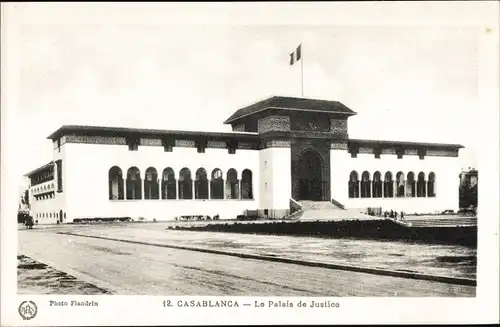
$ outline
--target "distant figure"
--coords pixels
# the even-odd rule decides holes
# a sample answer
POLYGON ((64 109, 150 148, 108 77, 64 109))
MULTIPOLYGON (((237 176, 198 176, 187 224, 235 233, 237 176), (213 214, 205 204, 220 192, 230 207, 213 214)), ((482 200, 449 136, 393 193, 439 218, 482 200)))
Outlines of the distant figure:
POLYGON ((387 211, 384 211, 384 218, 387 219, 387 211))
POLYGON ((390 217, 390 218, 394 218, 394 212, 391 208, 390 217))
POLYGON ((404 220, 404 213, 402 210, 400 214, 401 216, 401 220, 404 220))
POLYGON ((397 221, 398 215, 398 213, 396 212, 394 212, 394 217, 397 221))
POLYGON ((25 220, 25 226, 28 228, 33 228, 34 223, 33 218, 32 216, 28 216, 25 220))

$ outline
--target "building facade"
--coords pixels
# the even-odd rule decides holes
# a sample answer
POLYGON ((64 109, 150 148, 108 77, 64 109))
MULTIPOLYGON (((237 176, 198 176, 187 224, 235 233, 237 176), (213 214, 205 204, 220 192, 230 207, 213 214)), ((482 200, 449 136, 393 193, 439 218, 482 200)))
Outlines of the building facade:
POLYGON ((356 114, 340 102, 275 96, 240 109, 224 122, 232 126, 233 133, 198 132, 86 126, 63 126, 48 137, 53 143, 53 161, 25 175, 30 181, 31 215, 41 223, 70 222, 76 219, 126 217, 162 220, 170 220, 183 215, 219 215, 221 219, 235 217, 250 209, 263 217, 284 218, 289 214, 291 198, 297 201, 327 201, 346 208, 378 207, 408 212, 426 213, 458 208, 458 182, 457 175, 460 171, 458 157, 461 145, 351 139, 348 134, 348 118, 356 114))

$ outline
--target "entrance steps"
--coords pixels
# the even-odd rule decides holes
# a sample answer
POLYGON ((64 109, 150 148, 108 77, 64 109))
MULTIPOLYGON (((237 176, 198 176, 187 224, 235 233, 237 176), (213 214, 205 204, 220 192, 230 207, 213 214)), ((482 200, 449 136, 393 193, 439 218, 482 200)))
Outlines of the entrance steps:
POLYGON ((341 209, 328 201, 299 201, 303 212, 299 219, 302 221, 331 220, 339 220, 358 219, 367 220, 380 219, 380 218, 364 214, 360 209, 351 208, 347 209, 341 209))

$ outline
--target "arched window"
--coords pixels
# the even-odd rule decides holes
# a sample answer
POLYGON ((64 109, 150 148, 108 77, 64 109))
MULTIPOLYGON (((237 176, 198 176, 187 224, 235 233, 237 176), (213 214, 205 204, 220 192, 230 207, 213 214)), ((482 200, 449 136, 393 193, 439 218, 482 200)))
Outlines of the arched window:
POLYGON ((176 181, 175 174, 172 168, 168 167, 163 170, 162 185, 162 199, 176 199, 177 197, 176 186, 176 181))
POLYGON ((158 178, 158 174, 156 169, 152 167, 149 167, 146 171, 144 183, 144 190, 145 196, 144 194, 145 199, 159 199, 159 191, 158 178))
POLYGON ((349 198, 359 198, 359 182, 358 175, 356 171, 352 171, 350 174, 349 181, 349 186, 348 184, 349 190, 349 198))
POLYGON ((210 187, 211 199, 224 199, 224 185, 222 175, 222 171, 217 168, 212 171, 211 176, 210 187))
POLYGON ((404 175, 402 172, 398 172, 396 176, 396 197, 404 197, 405 195, 405 186, 404 175))
POLYGON ((237 178, 237 173, 235 169, 231 168, 232 169, 229 169, 227 173, 226 186, 226 198, 229 199, 238 199, 239 197, 239 182, 237 178))
POLYGON ((252 174, 251 170, 247 169, 246 169, 242 171, 241 190, 241 198, 244 199, 253 199, 253 193, 252 178, 252 174))
POLYGON ((188 168, 184 168, 180 171, 179 176, 179 199, 191 199, 193 198, 191 173, 189 169, 188 168))
POLYGON ((126 198, 129 200, 138 199, 142 199, 142 185, 141 181, 140 170, 136 167, 132 167, 127 170, 126 190, 126 198))
POLYGON ((372 185, 373 195, 374 198, 381 198, 382 196, 382 186, 381 173, 377 171, 374 173, 372 185))
POLYGON ((384 182, 384 197, 389 198, 395 197, 394 196, 394 184, 391 172, 387 172, 385 173, 384 182))
POLYGON ((122 171, 119 167, 115 166, 113 166, 109 171, 108 177, 109 197, 110 200, 123 200, 124 198, 123 185, 123 178, 122 171))
POLYGON ((428 197, 434 197, 436 196, 435 191, 435 174, 434 172, 430 172, 429 175, 427 185, 427 189, 428 197))
POLYGON ((195 190, 195 199, 208 199, 208 182, 207 173, 205 169, 204 168, 200 168, 196 171, 195 190))
POLYGON ((417 186, 417 197, 425 197, 426 195, 426 189, 425 174, 422 172, 421 171, 418 175, 417 186))
POLYGON ((415 177, 413 172, 409 172, 407 175, 406 190, 406 196, 409 197, 414 197, 416 196, 416 192, 415 177))
POLYGON ((362 198, 366 198, 371 197, 370 190, 370 176, 369 172, 365 171, 362 173, 361 188, 361 196, 362 198))

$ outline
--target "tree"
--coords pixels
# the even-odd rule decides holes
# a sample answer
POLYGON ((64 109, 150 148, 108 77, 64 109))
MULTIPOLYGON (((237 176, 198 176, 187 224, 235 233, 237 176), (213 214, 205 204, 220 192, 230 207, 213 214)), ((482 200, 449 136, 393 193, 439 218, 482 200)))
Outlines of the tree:
POLYGON ((28 206, 29 206, 29 191, 27 190, 25 190, 24 195, 24 204, 28 206))
POLYGON ((478 202, 477 189, 477 184, 471 186, 467 183, 464 183, 460 185, 459 190, 459 207, 462 208, 467 208, 471 206, 477 207, 478 202))

